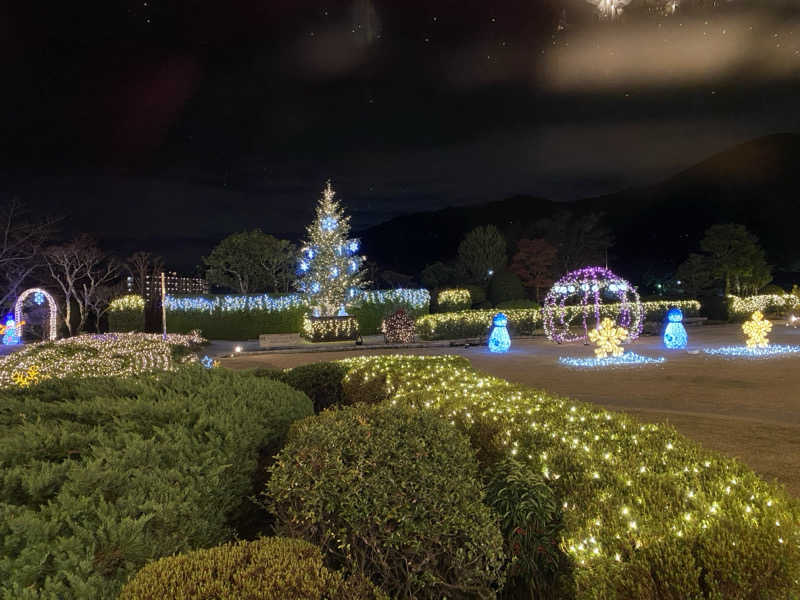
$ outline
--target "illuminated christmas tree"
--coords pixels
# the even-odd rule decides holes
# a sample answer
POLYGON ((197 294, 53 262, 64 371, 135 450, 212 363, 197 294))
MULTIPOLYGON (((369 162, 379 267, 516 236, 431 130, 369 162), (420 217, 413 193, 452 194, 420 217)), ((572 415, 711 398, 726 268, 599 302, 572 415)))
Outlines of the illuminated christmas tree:
POLYGON ((334 198, 335 192, 328 180, 316 209, 316 218, 307 229, 307 241, 302 249, 298 269, 297 289, 306 296, 315 316, 339 316, 347 314, 347 305, 357 298, 364 284, 363 257, 358 255, 360 244, 358 240, 349 238, 350 229, 349 218, 334 198))

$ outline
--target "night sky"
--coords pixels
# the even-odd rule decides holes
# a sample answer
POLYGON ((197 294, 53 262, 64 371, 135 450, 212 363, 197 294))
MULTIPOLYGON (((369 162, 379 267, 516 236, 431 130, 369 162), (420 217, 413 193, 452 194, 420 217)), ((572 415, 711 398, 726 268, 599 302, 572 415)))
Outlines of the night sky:
POLYGON ((771 133, 799 130, 800 14, 791 0, 684 0, 680 3, 633 0, 615 22, 599 19, 597 8, 584 0, 533 0, 495 3, 466 0, 316 2, 267 0, 228 3, 150 0, 139 2, 17 4, 0 9, 0 60, 3 66, 1 195, 18 196, 37 210, 65 215, 64 232, 87 231, 118 250, 154 249, 185 271, 226 234, 254 226, 283 237, 300 235, 326 178, 330 178, 360 229, 402 213, 502 199, 516 193, 567 201, 655 182, 733 145, 771 133))

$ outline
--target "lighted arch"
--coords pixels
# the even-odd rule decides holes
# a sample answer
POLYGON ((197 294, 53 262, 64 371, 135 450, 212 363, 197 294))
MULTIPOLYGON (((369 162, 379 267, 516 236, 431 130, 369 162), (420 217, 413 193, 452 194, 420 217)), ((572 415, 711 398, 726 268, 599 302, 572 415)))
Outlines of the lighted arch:
MULTIPOLYGON (((39 288, 31 288, 24 291, 17 299, 14 310, 16 323, 22 323, 22 307, 24 302, 29 296, 38 292, 44 296, 49 304, 50 313, 49 322, 49 340, 55 340, 57 336, 57 306, 53 297, 46 290, 39 288)), ((20 340, 22 337, 23 329, 23 325, 18 325, 20 340)))

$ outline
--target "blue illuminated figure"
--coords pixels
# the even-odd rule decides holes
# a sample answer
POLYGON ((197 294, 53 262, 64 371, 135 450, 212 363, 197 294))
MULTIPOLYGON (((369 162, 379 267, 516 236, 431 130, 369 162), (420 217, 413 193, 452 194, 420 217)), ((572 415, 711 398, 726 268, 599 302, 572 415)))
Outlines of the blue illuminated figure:
POLYGON ((497 353, 504 353, 508 351, 511 344, 511 340, 507 328, 507 317, 503 313, 499 313, 493 317, 492 328, 489 338, 488 345, 490 352, 497 353))
POLYGON ((685 349, 688 342, 688 336, 683 323, 683 312, 678 308, 671 308, 667 314, 667 324, 665 328, 663 337, 665 347, 669 349, 685 349))
POLYGON ((214 360, 208 356, 206 354, 201 361, 200 361, 203 366, 204 367, 208 369, 212 368, 214 365, 214 360))
POLYGON ((3 345, 16 345, 20 343, 19 327, 26 322, 22 321, 18 325, 11 314, 6 317, 5 325, 0 326, 0 331, 3 335, 2 341, 3 345))
POLYGON ((34 294, 34 301, 36 305, 40 305, 43 304, 44 300, 45 300, 44 295, 41 291, 36 291, 34 294))

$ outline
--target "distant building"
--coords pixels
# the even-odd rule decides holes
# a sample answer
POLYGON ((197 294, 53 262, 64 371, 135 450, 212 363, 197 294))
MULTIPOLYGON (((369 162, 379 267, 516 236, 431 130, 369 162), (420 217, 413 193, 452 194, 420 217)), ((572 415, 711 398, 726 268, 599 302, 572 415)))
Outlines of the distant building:
MULTIPOLYGON (((175 272, 165 272, 165 283, 166 293, 170 295, 201 295, 209 293, 209 284, 205 279, 193 277, 186 277, 180 276, 175 272)), ((146 277, 145 292, 145 300, 158 299, 161 293, 161 280, 160 275, 146 277)), ((133 277, 129 276, 127 279, 127 288, 129 293, 136 293, 133 277)))

